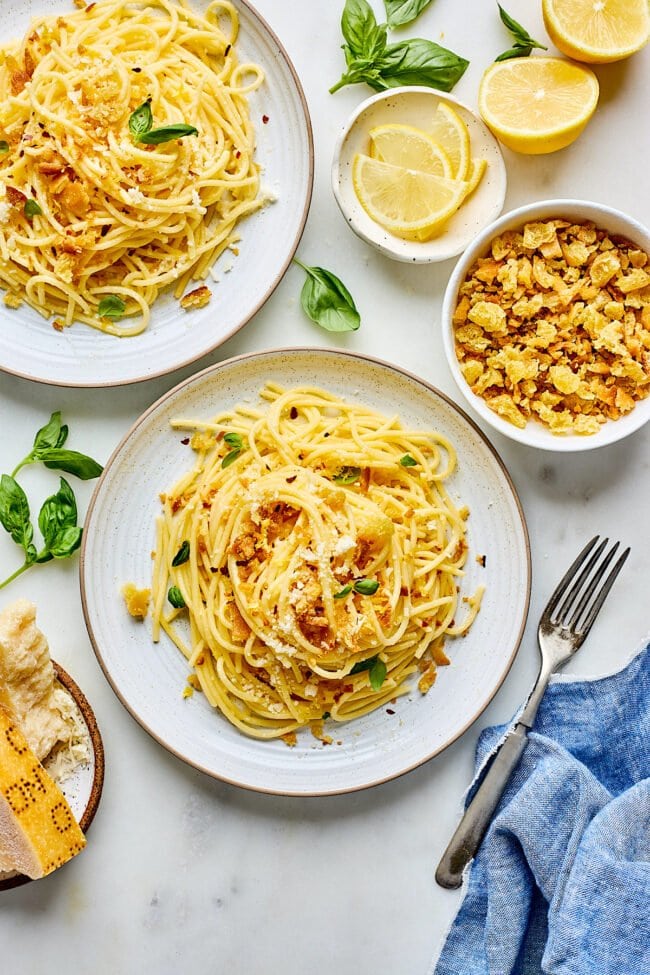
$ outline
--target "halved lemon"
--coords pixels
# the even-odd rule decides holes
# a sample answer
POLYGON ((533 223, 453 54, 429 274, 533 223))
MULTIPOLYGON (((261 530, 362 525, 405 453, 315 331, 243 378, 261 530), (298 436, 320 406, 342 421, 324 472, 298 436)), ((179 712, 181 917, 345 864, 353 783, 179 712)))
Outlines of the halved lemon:
POLYGON ((390 164, 363 154, 356 154, 353 164, 353 185, 357 196, 364 209, 373 220, 397 236, 411 240, 428 240, 438 232, 461 204, 466 194, 467 185, 465 181, 452 179, 390 164))
POLYGON ((440 101, 437 106, 437 110, 432 119, 429 129, 429 133, 433 141, 439 145, 444 150, 452 165, 452 178, 466 180, 470 166, 470 137, 468 129, 465 123, 458 113, 446 102, 440 101))
POLYGON ((561 52, 580 61, 592 63, 604 63, 623 59, 640 50, 647 42, 650 36, 650 13, 647 0, 543 0, 542 8, 545 26, 550 38, 561 52))
POLYGON ((390 164, 449 178, 453 176, 452 165, 445 151, 425 132, 409 125, 396 123, 377 126, 370 130, 370 156, 390 164))
POLYGON ((514 59, 493 64, 484 74, 479 89, 479 111, 486 124, 498 139, 509 148, 522 153, 537 154, 552 152, 568 146, 580 135, 596 108, 599 92, 598 82, 592 71, 559 58, 538 56, 514 59))

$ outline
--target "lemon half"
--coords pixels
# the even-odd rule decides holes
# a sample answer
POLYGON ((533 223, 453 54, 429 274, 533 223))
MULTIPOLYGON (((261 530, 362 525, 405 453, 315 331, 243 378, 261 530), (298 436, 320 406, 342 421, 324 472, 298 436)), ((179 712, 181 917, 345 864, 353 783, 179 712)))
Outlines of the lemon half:
POLYGON ((566 147, 578 137, 595 111, 599 93, 598 81, 591 70, 559 58, 538 56, 514 59, 493 64, 484 74, 479 88, 479 111, 486 124, 502 143, 515 151, 532 154, 548 153, 566 147))
POLYGON ((562 53, 577 60, 592 63, 604 63, 623 59, 640 50, 647 42, 650 35, 650 13, 647 0, 543 0, 542 8, 545 26, 551 40, 562 53))

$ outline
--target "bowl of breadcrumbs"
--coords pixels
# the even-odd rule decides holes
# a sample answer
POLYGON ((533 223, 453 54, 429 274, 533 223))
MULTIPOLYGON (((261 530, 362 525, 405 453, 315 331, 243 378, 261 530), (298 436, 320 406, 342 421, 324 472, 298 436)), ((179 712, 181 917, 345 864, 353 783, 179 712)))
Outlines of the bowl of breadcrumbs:
POLYGON ((488 226, 462 255, 450 279, 443 302, 442 323, 446 354, 453 376, 472 409, 491 426, 512 439, 537 448, 558 451, 586 450, 612 443, 640 428, 650 417, 650 232, 633 218, 604 205, 578 200, 548 200, 515 209, 488 226))

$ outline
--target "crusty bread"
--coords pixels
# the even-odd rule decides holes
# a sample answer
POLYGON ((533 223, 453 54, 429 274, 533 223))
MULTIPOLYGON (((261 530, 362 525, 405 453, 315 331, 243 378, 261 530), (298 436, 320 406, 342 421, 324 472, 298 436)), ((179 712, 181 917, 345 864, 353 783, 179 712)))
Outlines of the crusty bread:
POLYGON ((1 701, 10 708, 30 747, 40 762, 48 755, 57 742, 67 740, 70 735, 69 727, 56 705, 54 697, 54 673, 46 638, 36 625, 36 607, 26 599, 18 599, 0 612, 0 689, 1 701))

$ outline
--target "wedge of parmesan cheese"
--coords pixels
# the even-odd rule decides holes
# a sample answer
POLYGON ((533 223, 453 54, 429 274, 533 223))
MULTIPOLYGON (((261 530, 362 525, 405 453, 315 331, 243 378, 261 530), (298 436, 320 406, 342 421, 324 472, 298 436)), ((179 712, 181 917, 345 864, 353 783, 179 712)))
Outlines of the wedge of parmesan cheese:
POLYGON ((64 796, 37 759, 9 711, 0 704, 0 871, 17 871, 35 879, 45 876, 61 866, 84 848, 86 840, 64 796))
POLYGON ((54 672, 46 638, 35 624, 36 608, 29 600, 19 599, 5 608, 0 614, 0 687, 4 704, 11 710, 29 745, 39 761, 43 760, 59 741, 69 741, 71 734, 69 722, 62 714, 56 698, 54 672))

